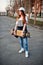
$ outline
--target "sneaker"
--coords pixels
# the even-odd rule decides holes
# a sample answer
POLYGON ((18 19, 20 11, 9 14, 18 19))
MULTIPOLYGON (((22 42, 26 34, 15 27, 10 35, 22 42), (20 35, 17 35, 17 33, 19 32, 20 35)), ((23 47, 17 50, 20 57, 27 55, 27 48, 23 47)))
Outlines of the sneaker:
POLYGON ((24 52, 24 48, 21 48, 21 50, 19 50, 19 54, 20 53, 24 52))
POLYGON ((28 57, 28 51, 25 51, 25 57, 28 57))

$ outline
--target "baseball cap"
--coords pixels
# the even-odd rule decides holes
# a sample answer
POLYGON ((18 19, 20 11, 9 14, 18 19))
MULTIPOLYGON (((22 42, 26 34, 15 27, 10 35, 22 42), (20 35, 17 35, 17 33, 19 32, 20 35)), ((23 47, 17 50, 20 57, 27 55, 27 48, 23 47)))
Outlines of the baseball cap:
POLYGON ((22 9, 25 13, 25 8, 24 7, 21 7, 17 10, 21 11, 22 9))

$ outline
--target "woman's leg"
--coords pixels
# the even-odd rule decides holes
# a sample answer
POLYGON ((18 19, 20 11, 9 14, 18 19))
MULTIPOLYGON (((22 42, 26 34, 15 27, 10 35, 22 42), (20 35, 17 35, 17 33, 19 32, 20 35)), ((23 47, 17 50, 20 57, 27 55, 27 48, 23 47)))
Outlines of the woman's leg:
POLYGON ((23 39, 21 36, 19 40, 20 41, 21 49, 20 48, 19 53, 22 53, 24 50, 23 39))
POLYGON ((28 38, 26 36, 24 39, 23 37, 23 42, 25 51, 28 51, 28 38))
POLYGON ((28 57, 28 38, 26 37, 24 38, 23 39, 24 46, 25 52, 25 57, 28 57))
POLYGON ((21 48, 24 48, 23 41, 22 37, 21 36, 19 40, 20 42, 21 48))

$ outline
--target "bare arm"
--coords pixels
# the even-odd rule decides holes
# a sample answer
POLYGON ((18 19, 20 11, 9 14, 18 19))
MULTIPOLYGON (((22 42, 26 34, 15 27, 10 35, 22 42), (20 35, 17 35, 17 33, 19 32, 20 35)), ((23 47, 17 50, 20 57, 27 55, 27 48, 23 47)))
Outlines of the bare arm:
POLYGON ((24 32, 27 24, 25 18, 24 21, 23 32, 24 32))
POLYGON ((15 30, 16 31, 17 30, 18 22, 19 21, 16 21, 15 30))

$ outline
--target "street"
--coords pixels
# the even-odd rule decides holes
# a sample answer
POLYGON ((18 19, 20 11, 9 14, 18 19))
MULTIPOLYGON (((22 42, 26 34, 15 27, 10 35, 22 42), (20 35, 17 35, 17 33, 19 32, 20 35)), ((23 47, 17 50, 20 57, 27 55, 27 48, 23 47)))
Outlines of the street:
POLYGON ((24 53, 20 54, 18 52, 20 48, 20 44, 18 39, 20 38, 16 38, 10 34, 11 27, 12 29, 14 27, 16 22, 14 18, 12 18, 5 16, 0 16, 0 65, 43 65, 43 30, 38 29, 33 27, 29 25, 28 28, 29 32, 30 30, 31 38, 27 39, 29 40, 29 45, 28 43, 29 49, 29 53, 30 51, 29 58, 25 58, 25 57, 24 53))

